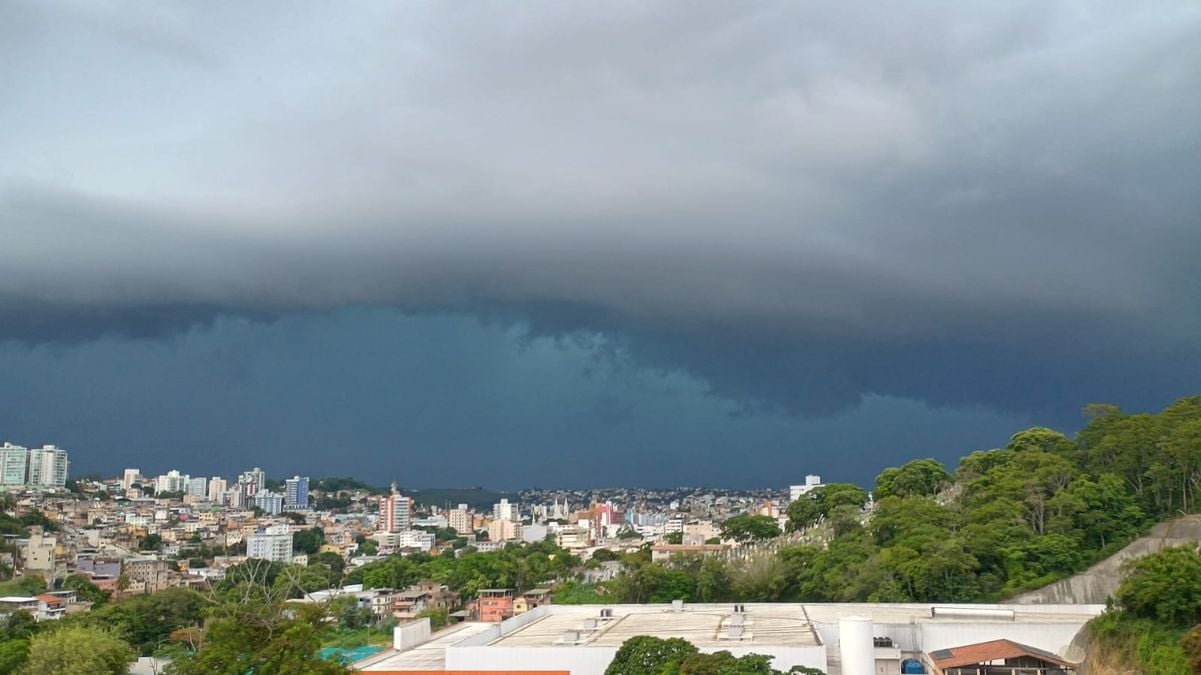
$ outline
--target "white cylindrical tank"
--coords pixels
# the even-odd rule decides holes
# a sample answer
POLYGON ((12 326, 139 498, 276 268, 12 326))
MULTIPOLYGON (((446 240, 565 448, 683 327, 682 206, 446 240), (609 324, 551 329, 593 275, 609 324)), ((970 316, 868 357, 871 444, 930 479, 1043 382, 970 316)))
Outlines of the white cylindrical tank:
POLYGON ((842 671, 843 675, 875 675, 875 666, 873 632, 873 624, 869 618, 852 616, 839 618, 839 644, 842 671))

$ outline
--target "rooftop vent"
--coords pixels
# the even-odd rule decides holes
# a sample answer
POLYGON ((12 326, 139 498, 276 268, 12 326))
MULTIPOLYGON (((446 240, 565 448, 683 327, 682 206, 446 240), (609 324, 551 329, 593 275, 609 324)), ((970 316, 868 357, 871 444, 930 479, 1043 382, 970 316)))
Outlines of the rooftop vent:
POLYGON ((722 639, 737 641, 747 640, 751 638, 751 636, 746 630, 744 625, 729 625, 725 632, 719 636, 722 639))
POLYGON ((611 620, 613 617, 613 610, 610 608, 602 608, 600 611, 600 618, 603 620, 611 620))
POLYGON ((735 627, 741 627, 745 625, 745 615, 743 614, 737 613, 731 616, 729 625, 735 627))
POLYGON ((676 599, 672 601, 672 612, 680 612, 684 611, 684 601, 681 599, 676 599))
POLYGON ((580 641, 580 632, 576 630, 570 630, 564 632, 560 640, 565 643, 575 643, 580 641))
POLYGON ((598 625, 599 621, 595 618, 587 618, 584 623, 583 629, 586 631, 593 631, 597 630, 598 625))

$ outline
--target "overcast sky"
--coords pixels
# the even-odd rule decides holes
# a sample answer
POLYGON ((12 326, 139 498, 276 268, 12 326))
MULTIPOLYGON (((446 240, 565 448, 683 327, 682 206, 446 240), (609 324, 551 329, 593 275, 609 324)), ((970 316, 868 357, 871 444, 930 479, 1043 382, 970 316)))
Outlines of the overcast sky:
POLYGON ((1201 389, 1201 9, 1199 3, 911 2, 896 11, 831 3, 142 3, 17 1, 0 5, 0 440, 68 446, 75 470, 114 474, 125 465, 228 475, 256 463, 275 473, 349 474, 410 485, 688 484, 783 485, 810 471, 866 483, 884 466, 927 455, 950 461, 1034 423, 1076 430, 1081 405, 1098 400, 1149 410, 1201 389))

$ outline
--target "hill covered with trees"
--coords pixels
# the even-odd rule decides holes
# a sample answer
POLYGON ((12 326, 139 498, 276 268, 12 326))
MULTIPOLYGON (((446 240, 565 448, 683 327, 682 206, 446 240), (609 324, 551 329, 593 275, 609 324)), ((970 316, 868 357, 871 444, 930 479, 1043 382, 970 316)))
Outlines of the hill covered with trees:
POLYGON ((656 566, 642 553, 624 556, 627 573, 586 593, 572 586, 566 596, 594 597, 592 591, 616 601, 666 601, 678 597, 700 601, 860 601, 905 602, 998 601, 1076 573, 1116 551, 1158 521, 1198 510, 1195 493, 1201 480, 1201 396, 1182 399, 1156 414, 1127 414, 1110 405, 1087 406, 1088 424, 1074 439, 1040 426, 1015 434, 1005 448, 969 453, 952 472, 933 459, 921 459, 881 471, 872 492, 851 484, 827 484, 789 506, 789 526, 805 543, 781 546, 775 553, 737 564, 682 558, 656 566))

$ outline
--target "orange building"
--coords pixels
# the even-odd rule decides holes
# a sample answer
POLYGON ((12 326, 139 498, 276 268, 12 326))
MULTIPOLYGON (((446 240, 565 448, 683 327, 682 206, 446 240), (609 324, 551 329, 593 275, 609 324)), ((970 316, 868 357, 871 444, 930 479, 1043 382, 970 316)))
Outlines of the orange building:
POLYGON ((515 593, 514 589, 481 589, 479 592, 477 608, 480 621, 485 622, 498 623, 514 615, 514 607, 515 593))

